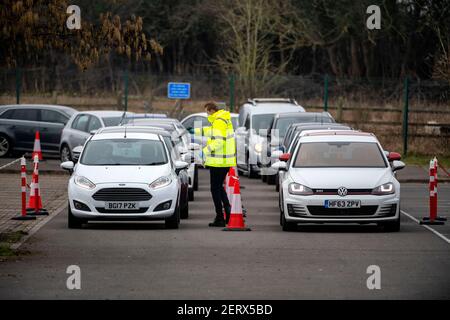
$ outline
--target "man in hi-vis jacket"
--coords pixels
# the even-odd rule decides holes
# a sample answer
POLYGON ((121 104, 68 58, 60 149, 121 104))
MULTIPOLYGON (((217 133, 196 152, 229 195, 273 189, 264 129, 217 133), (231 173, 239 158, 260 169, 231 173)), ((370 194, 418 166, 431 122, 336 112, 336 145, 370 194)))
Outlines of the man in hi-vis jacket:
POLYGON ((231 120, 230 112, 221 109, 213 102, 210 102, 205 105, 205 110, 208 115, 208 120, 212 126, 195 129, 195 134, 208 137, 207 144, 203 151, 204 164, 210 171, 210 182, 211 192, 216 212, 216 216, 213 222, 208 225, 212 227, 225 227, 229 220, 231 212, 231 206, 225 190, 223 184, 230 167, 236 166, 236 150, 233 126, 231 120), (223 216, 224 209, 226 213, 226 221, 223 216))

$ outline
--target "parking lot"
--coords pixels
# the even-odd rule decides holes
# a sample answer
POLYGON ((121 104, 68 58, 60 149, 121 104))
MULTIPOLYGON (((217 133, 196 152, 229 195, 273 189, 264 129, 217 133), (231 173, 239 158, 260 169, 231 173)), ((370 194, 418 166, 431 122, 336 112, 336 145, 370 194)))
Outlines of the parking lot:
MULTIPOLYGON (((214 216, 207 170, 200 170, 200 188, 190 206, 190 218, 182 221, 179 230, 166 230, 162 222, 138 223, 92 223, 80 230, 67 228, 67 212, 65 208, 58 214, 56 209, 51 212, 51 219, 20 247, 21 255, 0 261, 0 299, 22 298, 41 299, 97 299, 299 299, 450 299, 450 244, 443 237, 450 238, 450 223, 444 226, 432 226, 442 237, 419 225, 409 217, 402 213, 401 232, 386 233, 374 226, 353 226, 317 225, 303 226, 292 232, 282 232, 279 223, 278 196, 273 186, 261 183, 260 179, 241 178, 243 203, 247 211, 246 224, 253 229, 249 232, 224 232, 219 228, 211 228, 207 226, 214 216), (66 283, 68 276, 66 270, 72 264, 81 268, 81 290, 67 290, 66 283), (381 290, 367 289, 367 268, 372 265, 380 266, 381 274, 381 290)), ((428 214, 427 184, 402 183, 401 210, 417 220, 428 214)), ((42 175, 44 201, 50 201, 51 194, 56 194, 55 188, 62 192, 68 175, 42 175), (54 189, 45 188, 49 182, 54 189)), ((448 217, 450 212, 450 184, 439 184, 439 214, 448 217)), ((6 179, 10 175, 0 174, 2 184, 6 179)), ((11 193, 11 199, 17 197, 11 193)))

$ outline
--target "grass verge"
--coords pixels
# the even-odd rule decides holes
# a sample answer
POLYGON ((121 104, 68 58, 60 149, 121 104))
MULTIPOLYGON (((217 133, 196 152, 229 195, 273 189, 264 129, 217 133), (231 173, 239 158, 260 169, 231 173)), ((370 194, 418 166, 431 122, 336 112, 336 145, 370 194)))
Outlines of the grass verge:
POLYGON ((23 236, 24 236, 28 233, 21 231, 14 231, 16 232, 12 232, 0 233, 0 257, 7 257, 16 256, 17 252, 11 249, 10 245, 17 242, 21 240, 23 236))

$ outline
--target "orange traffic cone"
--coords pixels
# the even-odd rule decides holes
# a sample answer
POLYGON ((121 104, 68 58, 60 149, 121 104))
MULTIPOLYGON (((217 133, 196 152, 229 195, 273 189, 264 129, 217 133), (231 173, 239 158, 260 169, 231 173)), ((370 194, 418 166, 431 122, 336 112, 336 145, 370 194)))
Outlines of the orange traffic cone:
POLYGON ((231 214, 229 222, 226 228, 223 229, 223 231, 250 231, 251 229, 245 226, 243 216, 241 199, 240 190, 240 186, 239 179, 235 178, 230 180, 234 180, 234 187, 231 204, 231 214))
POLYGON ((38 169, 39 159, 37 153, 34 157, 34 169, 32 177, 32 180, 30 188, 30 195, 29 202, 28 206, 26 210, 28 215, 35 216, 44 215, 48 215, 48 210, 43 209, 41 196, 40 197, 39 177, 39 173, 38 169))
POLYGON ((38 155, 39 159, 39 160, 43 160, 42 155, 40 141, 40 135, 39 131, 36 131, 35 136, 34 146, 32 155, 32 159, 34 159, 35 155, 38 155))

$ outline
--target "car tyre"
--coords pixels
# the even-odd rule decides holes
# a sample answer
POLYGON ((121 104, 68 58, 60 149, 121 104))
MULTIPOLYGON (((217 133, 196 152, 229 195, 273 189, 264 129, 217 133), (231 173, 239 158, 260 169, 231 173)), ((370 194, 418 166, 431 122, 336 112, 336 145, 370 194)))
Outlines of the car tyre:
POLYGON ((293 222, 290 222, 286 220, 284 214, 281 214, 281 220, 282 230, 285 231, 293 231, 297 230, 297 223, 293 222))
POLYGON ((0 134, 0 157, 4 157, 8 155, 12 152, 12 143, 10 139, 6 135, 2 134, 0 134))
POLYGON ((177 203, 174 214, 170 217, 166 219, 165 220, 165 228, 168 229, 177 229, 179 228, 180 220, 180 208, 178 204, 177 203))
POLYGON ((73 160, 69 146, 66 144, 64 144, 61 148, 60 154, 60 158, 61 162, 72 161, 74 161, 73 160))
POLYGON ((267 181, 268 185, 275 185, 276 181, 276 175, 268 175, 267 177, 267 181))
POLYGON ((261 178, 262 182, 267 182, 267 177, 269 176, 265 175, 267 174, 261 173, 261 178))
POLYGON ((188 200, 190 201, 194 201, 194 188, 188 188, 188 200))
POLYGON ((198 172, 199 170, 197 165, 195 165, 194 174, 194 180, 193 187, 194 191, 198 191, 199 185, 198 176, 199 176, 198 172))
POLYGON ((253 179, 253 178, 257 178, 258 176, 258 174, 252 169, 252 165, 250 163, 249 157, 247 157, 247 170, 248 178, 253 179))
POLYGON ((394 221, 390 222, 386 222, 379 224, 383 227, 384 231, 389 232, 399 232, 400 230, 400 216, 394 221))
POLYGON ((88 222, 84 219, 78 218, 73 215, 71 210, 70 203, 68 205, 68 228, 71 229, 78 229, 82 228, 83 223, 84 223, 88 222))
POLYGON ((189 216, 189 202, 186 202, 185 208, 181 209, 180 215, 181 219, 187 219, 189 216))

